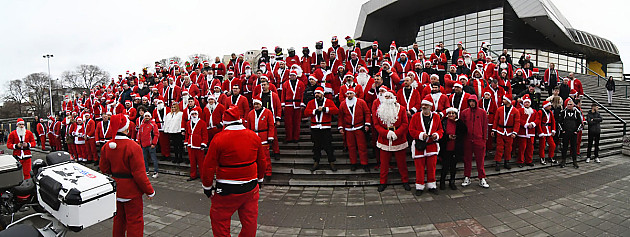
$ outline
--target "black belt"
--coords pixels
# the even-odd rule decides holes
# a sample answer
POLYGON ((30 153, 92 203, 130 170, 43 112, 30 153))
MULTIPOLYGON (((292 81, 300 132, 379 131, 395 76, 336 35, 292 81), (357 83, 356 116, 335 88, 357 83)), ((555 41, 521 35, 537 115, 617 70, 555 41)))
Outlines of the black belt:
POLYGON ((513 128, 513 126, 510 126, 498 125, 499 127, 504 128, 513 128))
POLYGON ((256 161, 252 161, 254 162, 244 164, 234 165, 223 165, 219 164, 219 167, 228 168, 239 168, 246 167, 252 165, 256 163, 256 161))
POLYGON ((494 114, 494 112, 488 112, 488 114, 494 114))
POLYGON ((323 122, 310 122, 313 124, 328 124, 332 122, 330 121, 325 122, 327 121, 325 121, 323 122))
POLYGON ((554 124, 552 123, 543 123, 543 125, 547 126, 551 126, 554 124))
POLYGON ((301 100, 285 100, 285 102, 301 102, 301 100))
POLYGON ((254 132, 258 133, 263 132, 267 132, 268 130, 269 129, 266 129, 262 130, 254 130, 254 132))
POLYGON ((222 196, 228 195, 231 194, 240 194, 248 192, 254 189, 258 184, 257 180, 253 180, 251 181, 246 183, 240 184, 229 184, 225 183, 217 182, 216 187, 216 193, 222 196))
POLYGON ((112 177, 122 179, 133 179, 133 178, 132 174, 128 173, 112 173, 112 177))

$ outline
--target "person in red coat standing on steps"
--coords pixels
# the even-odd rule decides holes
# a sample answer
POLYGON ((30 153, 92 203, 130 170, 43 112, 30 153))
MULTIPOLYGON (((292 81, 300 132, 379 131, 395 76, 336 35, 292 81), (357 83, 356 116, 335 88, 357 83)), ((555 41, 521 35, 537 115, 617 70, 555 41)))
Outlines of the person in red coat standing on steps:
POLYGON ((368 162, 367 147, 365 132, 370 131, 371 121, 371 111, 364 100, 356 97, 354 89, 349 89, 346 93, 346 99, 342 101, 339 107, 339 111, 338 128, 341 134, 345 135, 351 164, 351 171, 355 171, 358 166, 357 161, 357 152, 361 164, 365 172, 369 172, 368 162))
POLYGON ((12 131, 9 135, 7 141, 7 148, 13 150, 13 157, 19 160, 22 165, 23 175, 25 180, 30 179, 31 163, 31 157, 32 157, 30 148, 37 146, 35 140, 33 133, 25 128, 25 122, 21 117, 17 121, 17 125, 16 130, 12 131))
POLYGON ((240 236, 255 236, 257 227, 259 190, 264 180, 264 173, 267 166, 264 157, 264 152, 269 152, 262 148, 260 137, 254 132, 245 128, 242 124, 241 116, 237 108, 229 108, 223 115, 224 131, 216 135, 210 144, 201 173, 204 192, 211 199, 210 218, 212 229, 214 236, 230 236, 231 216, 237 211, 242 226, 240 236), (216 173, 216 189, 213 185, 216 173))
POLYGON ((429 94, 421 101, 422 111, 413 115, 409 124, 409 135, 413 139, 411 150, 416 172, 415 196, 421 196, 425 187, 425 170, 426 168, 427 179, 426 186, 432 194, 438 194, 435 175, 436 175, 437 156, 440 149, 438 141, 443 135, 443 128, 440 117, 437 113, 432 112, 433 100, 429 94), (417 147, 422 146, 418 143, 424 143, 424 149, 417 147))
POLYGON ((292 142, 298 143, 300 135, 300 126, 302 115, 302 109, 307 106, 302 101, 304 96, 305 86, 301 81, 297 80, 297 72, 293 70, 289 72, 289 80, 288 80, 282 84, 281 105, 284 109, 284 121, 286 134, 285 143, 292 142))
POLYGON ((204 150, 207 149, 208 140, 207 123, 203 120, 201 120, 199 114, 198 110, 193 110, 190 112, 191 118, 187 123, 185 127, 186 133, 184 141, 188 148, 188 154, 190 162, 190 178, 186 181, 192 181, 197 179, 202 175, 199 175, 197 171, 202 172, 202 168, 204 156, 204 150))
POLYGON ((328 161, 330 165, 330 169, 333 171, 337 171, 334 163, 336 159, 334 155, 334 151, 332 145, 332 137, 331 126, 332 116, 338 114, 338 109, 332 100, 324 98, 324 91, 323 87, 319 86, 314 91, 315 98, 309 102, 304 111, 304 117, 310 117, 311 138, 313 142, 314 163, 310 170, 314 171, 318 169, 321 156, 321 150, 325 150, 328 157, 328 161))
POLYGON ((521 126, 518 132, 518 140, 519 154, 517 162, 520 169, 524 164, 528 166, 534 166, 533 162, 534 142, 537 127, 540 122, 537 111, 531 107, 531 100, 528 94, 525 94, 522 98, 523 107, 519 109, 521 121, 520 124, 521 126))
POLYGON ((269 146, 273 141, 276 128, 275 127, 275 119, 272 111, 263 107, 261 98, 257 97, 253 98, 254 109, 248 113, 245 119, 244 124, 246 128, 255 132, 260 138, 263 150, 264 150, 263 154, 267 165, 265 171, 265 178, 268 179, 272 176, 272 170, 269 152, 269 146))
POLYGON ((520 114, 517 109, 512 106, 510 98, 504 95, 502 98, 503 105, 497 109, 493 124, 493 127, 491 135, 497 139, 495 158, 495 170, 500 172, 500 164, 501 160, 504 160, 504 167, 509 170, 511 168, 508 162, 511 160, 511 156, 513 141, 517 134, 520 128, 520 114))
POLYGON ((147 194, 150 201, 154 196, 155 192, 145 172, 145 166, 141 147, 127 136, 131 127, 131 121, 125 116, 121 114, 117 114, 112 116, 109 122, 109 128, 107 136, 113 138, 104 145, 101 151, 100 169, 103 174, 111 174, 117 185, 116 200, 116 214, 113 221, 113 237, 139 237, 143 235, 144 224, 143 217, 143 206, 142 195, 147 194))

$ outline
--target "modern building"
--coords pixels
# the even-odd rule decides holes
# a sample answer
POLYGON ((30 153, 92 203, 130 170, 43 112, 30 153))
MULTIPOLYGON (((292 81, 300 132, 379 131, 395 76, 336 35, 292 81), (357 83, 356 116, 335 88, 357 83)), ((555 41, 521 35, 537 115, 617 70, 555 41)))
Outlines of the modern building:
POLYGON ((441 42, 451 51, 456 48, 457 42, 462 41, 465 49, 475 58, 482 42, 490 43, 491 57, 495 59, 506 48, 516 65, 522 53, 532 54, 532 60, 537 67, 547 68, 550 63, 555 63, 558 70, 587 73, 586 66, 603 76, 612 76, 616 79, 622 79, 623 66, 617 47, 610 40, 573 28, 567 20, 549 0, 452 0, 430 1, 406 0, 372 0, 362 5, 355 33, 354 38, 364 41, 378 40, 382 51, 387 51, 391 41, 395 41, 398 46, 408 46, 416 42, 425 53, 432 53, 437 43, 441 42))

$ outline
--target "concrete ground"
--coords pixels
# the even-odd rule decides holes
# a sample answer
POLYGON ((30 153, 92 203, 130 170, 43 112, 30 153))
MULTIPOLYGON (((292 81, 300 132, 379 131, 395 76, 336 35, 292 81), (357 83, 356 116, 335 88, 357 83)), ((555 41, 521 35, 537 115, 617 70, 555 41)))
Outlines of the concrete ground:
MULTIPOLYGON (((462 188, 458 179, 458 190, 443 190, 437 196, 425 192, 420 198, 403 189, 401 185, 389 186, 383 193, 378 193, 375 186, 357 187, 308 187, 264 186, 260 193, 258 228, 257 236, 469 236, 630 236, 630 157, 614 156, 602 160, 601 164, 581 162, 579 169, 553 167, 488 177, 489 189, 479 187, 476 178, 471 186, 462 188)), ((211 202, 203 195, 200 181, 186 182, 186 177, 167 175, 161 175, 158 179, 151 179, 157 194, 153 200, 144 200, 145 236, 211 236, 212 232, 208 216, 211 202)), ((112 221, 108 220, 69 236, 111 236, 112 221)), ((235 236, 241 228, 235 213, 232 223, 232 232, 235 236)), ((36 153, 34 158, 42 158, 44 154, 36 153)))

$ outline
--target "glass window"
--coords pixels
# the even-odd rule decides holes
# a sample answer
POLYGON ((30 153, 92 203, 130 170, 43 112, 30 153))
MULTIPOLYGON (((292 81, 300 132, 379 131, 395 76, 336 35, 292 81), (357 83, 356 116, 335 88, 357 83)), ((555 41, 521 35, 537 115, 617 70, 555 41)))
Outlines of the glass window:
POLYGON ((478 12, 478 15, 479 17, 488 16, 490 15, 490 10, 486 10, 484 11, 478 12))
POLYGON ((495 33, 500 32, 504 31, 503 30, 503 26, 495 26, 491 27, 491 32, 495 33))
POLYGON ((465 40, 463 38, 465 37, 465 33, 464 31, 460 31, 454 34, 456 35, 454 37, 457 41, 457 39, 461 40, 465 40))
POLYGON ((479 35, 484 34, 488 34, 489 37, 490 32, 490 28, 480 28, 479 30, 478 28, 478 33, 479 35))
POLYGON ((465 21, 459 21, 454 23, 455 28, 464 27, 465 25, 465 21))
POLYGON ((477 23, 477 18, 473 18, 475 19, 467 19, 466 21, 466 25, 478 24, 477 23))
POLYGON ((469 20, 478 18, 477 17, 477 13, 475 12, 476 13, 471 13, 466 15, 466 19, 469 20))
POLYGON ((489 22, 490 20, 490 16, 483 16, 485 17, 480 17, 478 18, 478 22, 489 22))
POLYGON ((466 41, 469 42, 473 42, 477 41, 477 36, 475 35, 468 36, 467 34, 466 39, 466 41))
POLYGON ((452 24, 454 20, 454 18, 449 18, 445 20, 444 21, 445 26, 447 24, 452 24))
POLYGON ((492 15, 490 16, 492 21, 498 21, 498 20, 502 21, 503 19, 503 14, 495 14, 497 15, 492 15))
POLYGON ((491 38, 495 39, 496 38, 502 38, 503 36, 502 32, 492 32, 491 34, 491 38))
POLYGON ((456 22, 465 20, 467 18, 463 15, 461 16, 454 17, 456 18, 454 19, 456 22))
POLYGON ((478 28, 489 28, 490 26, 490 22, 480 22, 482 23, 478 23, 478 28))
POLYGON ((537 65, 537 67, 544 68, 548 68, 549 66, 550 65, 546 62, 538 62, 537 65))
POLYGON ((443 33, 445 35, 449 35, 454 33, 454 30, 452 29, 446 29, 448 30, 444 30, 443 33))
POLYGON ((443 29, 443 26, 434 26, 433 30, 435 31, 433 32, 442 31, 443 31, 444 27, 443 29))
POLYGON ((465 29, 466 29, 467 33, 471 31, 476 31, 477 27, 477 25, 475 24, 471 24, 473 25, 467 25, 465 29))
POLYGON ((438 21, 433 23, 434 25, 434 27, 441 26, 443 25, 443 22, 442 21, 438 21))
POLYGON ((454 28, 454 24, 452 23, 448 23, 450 24, 445 24, 443 27, 443 29, 446 29, 444 30, 449 29, 453 29, 454 28))
POLYGON ((445 34, 443 38, 445 39, 443 40, 452 40, 454 39, 454 35, 452 34, 445 34))
POLYGON ((491 10, 491 14, 502 14, 503 12, 503 11, 502 7, 498 7, 500 8, 496 8, 491 10))

